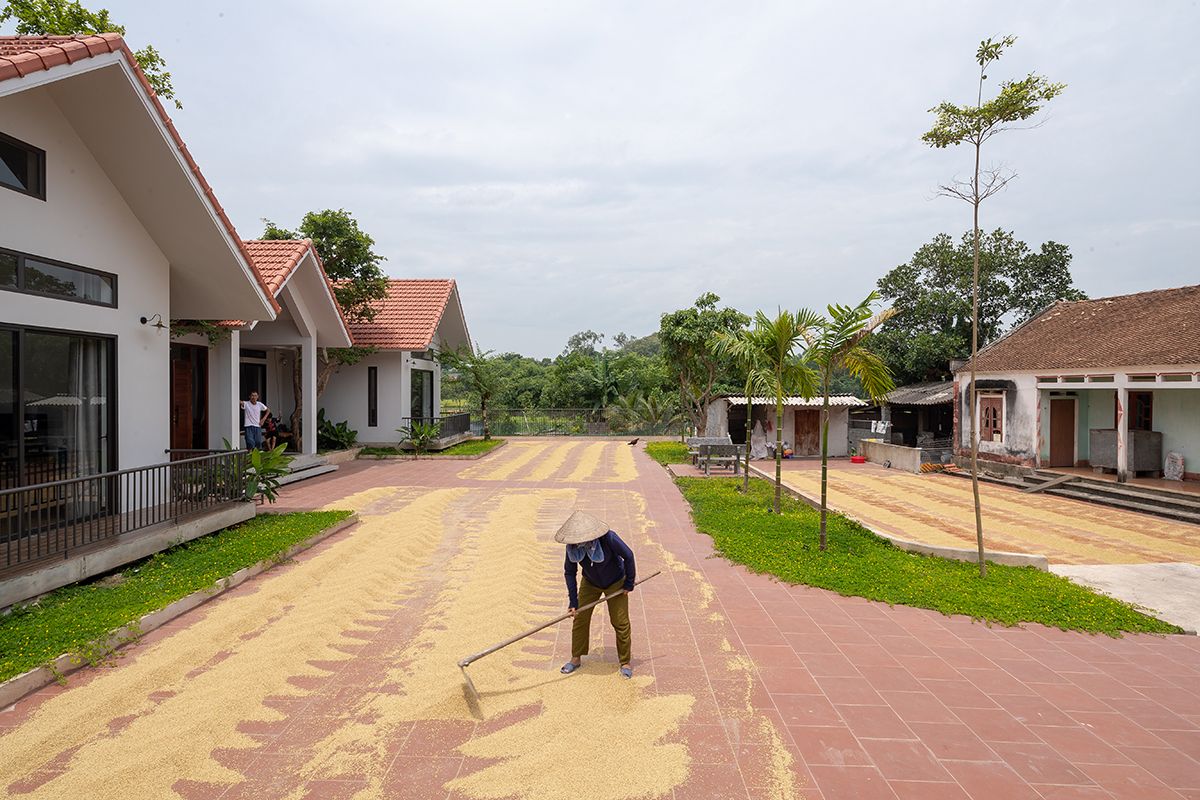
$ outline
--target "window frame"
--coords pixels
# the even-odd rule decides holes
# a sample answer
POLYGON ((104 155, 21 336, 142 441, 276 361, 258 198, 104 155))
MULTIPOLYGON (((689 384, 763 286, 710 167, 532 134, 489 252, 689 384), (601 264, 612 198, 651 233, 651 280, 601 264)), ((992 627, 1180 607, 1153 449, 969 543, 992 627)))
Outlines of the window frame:
POLYGON ((37 167, 36 171, 37 191, 12 186, 6 183, 0 183, 0 187, 46 202, 46 151, 0 131, 0 141, 26 151, 35 158, 37 167))
POLYGON ((80 303, 107 308, 118 308, 119 299, 118 290, 118 276, 115 274, 35 254, 0 247, 0 255, 9 255, 17 258, 16 277, 16 286, 0 285, 0 291, 5 291, 32 296, 43 297, 56 300, 80 303), (112 294, 112 301, 108 302, 81 297, 75 297, 25 288, 26 267, 25 262, 29 259, 52 266, 97 276, 108 279, 112 294))
POLYGON ((995 392, 985 393, 981 392, 977 394, 976 404, 977 402, 976 412, 979 428, 978 432, 980 443, 994 444, 1001 445, 1005 443, 1007 432, 1007 395, 1002 392, 995 392), (983 413, 984 400, 999 400, 999 431, 1000 437, 998 441, 993 438, 984 438, 983 413))
POLYGON ((367 366, 367 427, 378 427, 378 366, 367 366))

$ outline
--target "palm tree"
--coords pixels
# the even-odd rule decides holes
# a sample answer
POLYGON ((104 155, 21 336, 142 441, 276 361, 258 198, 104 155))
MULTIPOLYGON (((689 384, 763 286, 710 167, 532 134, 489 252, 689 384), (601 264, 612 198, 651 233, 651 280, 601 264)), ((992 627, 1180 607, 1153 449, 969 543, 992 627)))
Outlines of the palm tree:
POLYGON ((760 311, 756 314, 753 328, 746 332, 749 341, 746 346, 757 353, 756 383, 774 396, 776 408, 776 427, 774 512, 779 514, 781 507, 782 469, 782 435, 784 398, 794 391, 805 397, 814 397, 819 390, 817 373, 797 356, 797 348, 812 335, 811 329, 820 321, 819 317, 807 311, 795 313, 779 310, 773 320, 760 311))
POLYGON ((895 387, 892 377, 883 359, 865 346, 864 341, 875 329, 893 316, 896 312, 890 308, 873 315, 872 305, 878 300, 878 294, 873 292, 857 306, 828 305, 828 316, 812 327, 804 359, 815 366, 819 374, 823 396, 821 446, 821 500, 819 538, 821 551, 827 550, 827 493, 830 387, 834 371, 845 370, 857 378, 872 401, 879 402, 895 387))
POLYGON ((755 338, 753 330, 744 328, 735 332, 718 332, 715 342, 715 351, 720 355, 733 359, 745 372, 744 392, 746 397, 747 409, 745 428, 745 463, 742 493, 747 494, 749 490, 749 473, 751 457, 751 443, 753 420, 753 400, 756 393, 761 392, 765 394, 771 391, 770 374, 763 368, 763 355, 755 338))

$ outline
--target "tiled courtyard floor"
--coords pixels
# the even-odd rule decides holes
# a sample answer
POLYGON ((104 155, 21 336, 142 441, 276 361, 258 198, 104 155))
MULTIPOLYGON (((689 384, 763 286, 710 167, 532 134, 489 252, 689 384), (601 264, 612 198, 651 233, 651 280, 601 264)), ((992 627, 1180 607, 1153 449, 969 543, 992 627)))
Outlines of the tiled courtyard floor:
MULTIPOLYGON (((286 490, 281 508, 354 507, 361 524, 145 638, 115 668, 92 670, 0 714, 0 795, 17 797, 224 798, 717 798, 1200 798, 1200 644, 1195 637, 1093 637, 1039 628, 997 629, 923 610, 887 606, 779 583, 713 557, 710 539, 695 533, 682 500, 663 469, 621 443, 556 440, 517 441, 480 462, 362 462, 286 490), (617 678, 608 640, 581 673, 565 678, 556 671, 567 655, 567 628, 480 661, 470 670, 482 693, 481 720, 472 715, 462 693, 456 659, 560 611, 564 603, 560 548, 549 541, 559 521, 577 505, 605 517, 635 549, 642 574, 663 570, 631 599, 637 675, 630 683, 617 678)), ((592 627, 597 642, 608 621, 599 614, 592 627)))
MULTIPOLYGON (((1054 564, 1135 564, 1165 562, 1200 563, 1200 526, 1043 494, 1025 494, 1015 489, 981 482, 985 537, 989 550, 1043 554, 1054 564)), ((919 475, 887 469, 872 463, 854 464, 842 458, 829 463, 829 505, 874 528, 909 540, 940 546, 974 548, 976 539, 970 480, 948 475, 919 475)), ((784 462, 784 482, 810 497, 820 497, 820 462, 806 459, 784 462)), ((773 473, 772 462, 756 462, 761 469, 773 473)))

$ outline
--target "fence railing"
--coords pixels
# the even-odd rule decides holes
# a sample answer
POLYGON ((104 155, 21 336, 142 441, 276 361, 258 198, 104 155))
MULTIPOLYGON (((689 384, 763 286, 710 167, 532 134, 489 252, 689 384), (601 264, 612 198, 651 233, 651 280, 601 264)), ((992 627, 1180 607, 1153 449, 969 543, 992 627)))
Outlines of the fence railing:
MULTIPOLYGON (((682 419, 666 420, 625 419, 615 408, 601 409, 542 408, 532 409, 488 409, 489 430, 495 436, 537 435, 679 435, 689 424, 682 419)), ((471 410, 472 428, 476 434, 483 430, 480 410, 471 410)))
POLYGON ((438 439, 445 439, 467 433, 471 430, 471 413, 459 413, 440 417, 402 417, 402 427, 409 427, 414 424, 437 424, 439 428, 438 439))
POLYGON ((74 551, 132 532, 197 514, 242 498, 245 489, 246 451, 241 450, 178 458, 166 463, 0 490, 0 574, 28 564, 51 558, 67 558, 74 551))

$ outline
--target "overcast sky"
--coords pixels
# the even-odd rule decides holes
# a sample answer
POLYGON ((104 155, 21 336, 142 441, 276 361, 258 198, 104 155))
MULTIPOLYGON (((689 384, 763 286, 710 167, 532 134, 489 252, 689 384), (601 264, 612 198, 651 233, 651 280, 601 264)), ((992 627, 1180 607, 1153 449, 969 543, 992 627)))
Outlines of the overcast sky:
POLYGON ((168 61, 184 111, 172 112, 187 143, 244 237, 258 236, 263 216, 290 227, 309 209, 345 207, 375 239, 391 276, 458 278, 472 335, 485 348, 544 356, 559 353, 568 334, 584 328, 641 335, 657 329, 660 313, 688 305, 707 289, 745 312, 860 300, 881 275, 939 232, 960 234, 971 226, 969 205, 932 196, 936 183, 971 169, 968 150, 930 150, 920 140, 935 102, 973 97, 974 49, 985 35, 1016 33, 1020 41, 991 72, 994 82, 1035 71, 1069 85, 1035 130, 1008 133, 988 145, 984 162, 1011 165, 1020 177, 983 208, 983 227, 1003 226, 1034 246, 1050 238, 1070 245, 1077 284, 1094 296, 1200 282, 1200 52, 1197 2, 1078 2, 632 3, 191 2, 108 1, 134 47, 154 42, 168 61))

